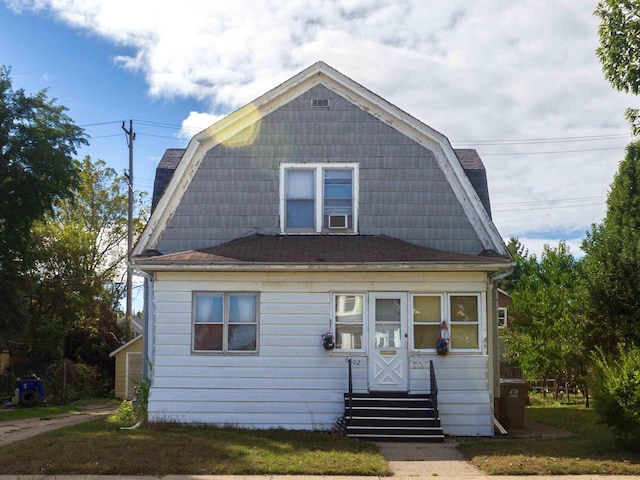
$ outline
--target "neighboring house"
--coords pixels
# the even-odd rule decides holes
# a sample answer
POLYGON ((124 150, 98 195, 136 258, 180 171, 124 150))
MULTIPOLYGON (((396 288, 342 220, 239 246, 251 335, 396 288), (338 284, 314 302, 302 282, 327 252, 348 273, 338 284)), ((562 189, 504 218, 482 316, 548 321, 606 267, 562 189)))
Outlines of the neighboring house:
POLYGON ((128 342, 117 349, 110 353, 110 357, 115 358, 115 398, 122 399, 132 400, 135 394, 135 387, 143 378, 143 339, 142 335, 138 335, 128 342))
MULTIPOLYGON (((371 397, 398 397, 400 402, 435 393, 432 364, 439 390, 434 421, 424 423, 451 435, 493 435, 494 404, 499 393, 496 278, 508 273, 513 262, 491 219, 486 173, 475 150, 453 150, 447 138, 320 61, 197 135, 184 150, 168 149, 158 167, 151 218, 134 250, 131 268, 146 277, 148 313, 144 348, 149 360, 151 384, 148 408, 150 419, 261 428, 330 429, 343 414, 352 419, 344 394, 348 392, 350 358, 353 391, 372 403, 371 397), (436 340, 442 335, 450 339, 448 356, 436 354, 436 340), (333 333, 335 349, 324 350, 322 334, 333 333)), ((389 421, 364 438, 378 438, 382 429, 399 438, 389 421)))

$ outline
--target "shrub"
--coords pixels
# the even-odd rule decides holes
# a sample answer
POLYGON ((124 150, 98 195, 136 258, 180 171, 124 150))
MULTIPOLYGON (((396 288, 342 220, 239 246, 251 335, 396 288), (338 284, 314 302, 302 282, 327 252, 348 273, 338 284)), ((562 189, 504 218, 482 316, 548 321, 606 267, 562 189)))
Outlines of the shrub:
POLYGON ((135 418, 138 422, 146 422, 148 414, 148 399, 150 387, 150 383, 147 379, 139 382, 136 386, 136 392, 133 403, 133 407, 135 418))
POLYGON ((640 451, 640 348, 634 346, 628 347, 618 346, 618 358, 607 358, 601 350, 592 355, 593 365, 593 375, 591 389, 595 402, 595 410, 601 422, 611 427, 616 438, 620 445, 629 450, 640 451))
POLYGON ((53 366, 47 373, 47 377, 45 380, 45 394, 51 398, 51 403, 58 404, 65 404, 80 400, 95 398, 100 390, 100 380, 96 367, 92 367, 82 363, 75 363, 71 361, 66 361, 61 364, 53 366))
POLYGON ((120 421, 125 422, 134 420, 135 416, 132 401, 128 400, 123 400, 119 407, 116 410, 115 415, 116 419, 120 421))

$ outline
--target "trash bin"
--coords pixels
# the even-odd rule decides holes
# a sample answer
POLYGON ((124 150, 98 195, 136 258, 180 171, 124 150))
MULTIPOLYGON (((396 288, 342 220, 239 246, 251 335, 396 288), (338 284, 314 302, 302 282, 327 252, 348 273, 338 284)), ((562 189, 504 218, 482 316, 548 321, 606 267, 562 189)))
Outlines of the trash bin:
POLYGON ((23 406, 34 406, 43 403, 44 399, 44 381, 34 374, 23 376, 17 379, 16 386, 16 395, 19 400, 19 404, 23 406))
POLYGON ((504 427, 520 429, 524 428, 524 424, 525 406, 529 405, 528 386, 528 381, 521 379, 500 379, 500 390, 499 413, 499 418, 504 427))

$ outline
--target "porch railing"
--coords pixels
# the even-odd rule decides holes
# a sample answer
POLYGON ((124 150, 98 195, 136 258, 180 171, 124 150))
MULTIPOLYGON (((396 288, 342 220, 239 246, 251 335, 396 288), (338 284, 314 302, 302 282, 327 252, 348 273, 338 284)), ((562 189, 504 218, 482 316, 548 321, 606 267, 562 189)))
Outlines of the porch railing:
POLYGON ((430 392, 432 399, 434 410, 436 413, 436 417, 438 414, 438 387, 437 382, 434 365, 433 366, 433 361, 430 361, 430 392))
POLYGON ((348 369, 348 412, 347 425, 351 425, 353 416, 352 409, 353 386, 352 369, 352 359, 347 357, 348 369))

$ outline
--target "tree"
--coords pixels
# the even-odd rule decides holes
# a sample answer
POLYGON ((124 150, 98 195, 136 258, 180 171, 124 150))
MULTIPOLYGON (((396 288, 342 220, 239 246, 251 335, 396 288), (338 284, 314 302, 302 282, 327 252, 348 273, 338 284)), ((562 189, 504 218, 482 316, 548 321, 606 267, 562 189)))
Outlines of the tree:
MULTIPOLYGON (((637 95, 640 91, 640 38, 638 34, 640 27, 640 3, 636 0, 601 0, 594 13, 601 19, 598 31, 600 42, 600 46, 596 49, 596 53, 600 60, 605 77, 617 90, 637 95)), ((637 109, 627 109, 626 117, 631 122, 635 136, 640 133, 640 116, 637 109)))
POLYGON ((586 354, 582 346, 583 324, 579 308, 581 273, 580 262, 574 258, 565 242, 561 241, 557 248, 544 247, 540 262, 533 256, 525 255, 515 259, 521 264, 521 274, 511 293, 515 312, 519 320, 514 323, 512 332, 508 336, 508 356, 520 365, 526 377, 531 379, 550 378, 581 381, 586 354))
POLYGON ((77 182, 77 169, 72 157, 78 146, 87 143, 83 132, 65 113, 67 109, 48 99, 45 90, 29 97, 22 89, 13 91, 9 68, 0 67, 0 293, 0 307, 3 311, 2 320, 6 328, 24 313, 24 304, 17 288, 23 279, 20 275, 30 268, 33 261, 31 228, 35 220, 41 219, 51 211, 56 200, 70 197, 77 182))
POLYGON ((607 200, 607 212, 602 222, 592 226, 582 246, 586 253, 584 260, 586 294, 585 301, 589 322, 589 332, 588 345, 591 349, 599 345, 606 354, 616 355, 618 344, 640 344, 640 142, 636 141, 627 146, 626 154, 612 182, 607 200))
MULTIPOLYGON (((108 364, 108 353, 121 342, 122 336, 116 324, 118 305, 123 295, 123 277, 126 272, 127 249, 128 181, 125 176, 119 176, 102 161, 93 162, 87 156, 79 165, 79 184, 73 199, 58 199, 52 213, 42 221, 35 222, 32 230, 37 242, 33 275, 38 280, 32 285, 29 312, 29 339, 42 362, 54 362, 64 358, 82 361, 91 365, 108 364)), ((134 235, 142 230, 144 219, 139 216, 134 219, 134 235)), ((137 211, 141 211, 144 197, 141 193, 136 199, 137 211)))

